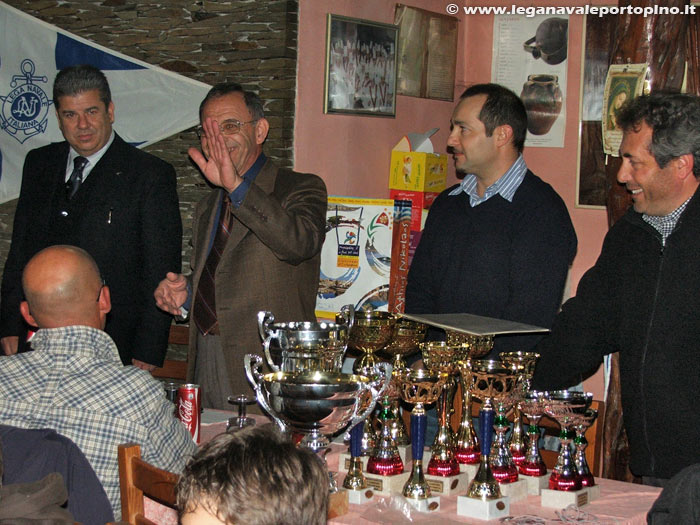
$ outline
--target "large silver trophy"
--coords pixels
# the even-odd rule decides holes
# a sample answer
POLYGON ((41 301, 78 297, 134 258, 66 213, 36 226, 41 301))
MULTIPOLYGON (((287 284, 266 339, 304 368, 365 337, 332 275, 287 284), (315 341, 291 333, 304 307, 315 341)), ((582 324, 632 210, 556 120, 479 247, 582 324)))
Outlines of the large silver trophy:
POLYGON ((274 323, 275 317, 270 311, 258 311, 258 326, 260 335, 263 340, 263 348, 268 365, 274 372, 308 372, 317 370, 331 372, 340 372, 348 341, 348 337, 354 321, 354 308, 350 305, 346 305, 341 310, 335 322, 296 322, 274 323))
MULTIPOLYGON (((308 372, 278 372, 262 374, 263 359, 259 356, 247 353, 244 358, 244 364, 247 376, 256 393, 258 402, 284 433, 291 430, 305 434, 300 445, 309 448, 323 457, 330 442, 328 436, 338 433, 349 425, 352 428, 372 412, 378 398, 383 395, 391 377, 392 366, 384 362, 375 366, 376 373, 373 378, 363 376, 316 370, 308 372)), ((336 492, 338 487, 330 472, 330 492, 336 492)))

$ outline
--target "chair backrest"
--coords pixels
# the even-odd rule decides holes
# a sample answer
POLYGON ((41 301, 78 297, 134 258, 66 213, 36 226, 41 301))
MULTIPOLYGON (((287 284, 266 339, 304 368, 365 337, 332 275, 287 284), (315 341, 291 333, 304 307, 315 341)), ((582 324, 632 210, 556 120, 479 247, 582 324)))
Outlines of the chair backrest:
POLYGON ((178 479, 176 474, 158 468, 141 459, 140 446, 134 443, 127 443, 118 446, 118 457, 122 513, 122 521, 127 522, 131 525, 157 525, 144 516, 144 495, 162 504, 174 509, 176 501, 175 490, 178 479))
MULTIPOLYGON (((151 372, 154 377, 159 378, 167 378, 185 381, 187 374, 187 361, 172 359, 165 359, 163 366, 155 369, 151 372)), ((185 346, 189 344, 189 329, 188 325, 182 325, 172 324, 170 328, 168 345, 180 345, 185 346)))

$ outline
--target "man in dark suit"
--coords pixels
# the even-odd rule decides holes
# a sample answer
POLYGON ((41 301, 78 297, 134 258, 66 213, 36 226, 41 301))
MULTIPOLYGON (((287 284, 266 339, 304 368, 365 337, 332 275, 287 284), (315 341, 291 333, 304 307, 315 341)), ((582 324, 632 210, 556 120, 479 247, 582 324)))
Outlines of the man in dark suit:
POLYGON ((112 291, 112 309, 105 329, 117 345, 123 363, 149 370, 161 365, 165 355, 171 318, 156 307, 152 294, 164 272, 180 270, 182 230, 174 170, 171 165, 126 143, 112 129, 115 108, 107 81, 102 72, 91 66, 84 65, 65 68, 56 77, 53 90, 53 99, 60 128, 66 141, 52 144, 30 151, 25 160, 21 191, 15 215, 11 248, 4 270, 0 300, 0 344, 6 355, 16 353, 26 329, 21 320, 19 305, 22 299, 21 274, 26 262, 41 249, 54 244, 72 244, 84 249, 94 257, 112 291))
POLYGON ((320 269, 320 253, 325 234, 327 196, 325 184, 318 176, 277 168, 261 151, 269 130, 260 99, 237 84, 218 84, 208 93, 200 107, 202 153, 194 147, 188 153, 215 189, 198 204, 193 216, 193 241, 192 274, 187 277, 174 273, 167 274, 155 292, 156 302, 163 309, 178 316, 183 306, 191 312, 188 378, 202 385, 202 402, 205 407, 226 408, 228 394, 250 392, 243 367, 243 354, 262 350, 256 315, 261 309, 273 312, 278 321, 315 320, 314 308, 320 269))

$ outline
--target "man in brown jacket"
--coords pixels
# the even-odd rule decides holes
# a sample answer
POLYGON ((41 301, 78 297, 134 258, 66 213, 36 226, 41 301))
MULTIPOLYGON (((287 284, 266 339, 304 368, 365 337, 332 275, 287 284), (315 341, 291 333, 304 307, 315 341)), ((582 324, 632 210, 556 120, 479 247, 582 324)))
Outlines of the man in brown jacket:
POLYGON ((155 291, 156 302, 160 308, 175 315, 190 314, 190 348, 188 356, 188 379, 202 385, 202 403, 205 407, 226 408, 228 394, 253 393, 247 382, 243 366, 243 354, 262 350, 256 315, 259 310, 270 310, 279 321, 315 320, 314 308, 320 269, 320 253, 325 234, 327 199, 325 183, 315 175, 298 173, 275 166, 261 151, 269 130, 260 99, 237 84, 225 83, 213 87, 200 106, 200 135, 202 152, 192 147, 188 153, 210 183, 217 187, 196 206, 193 218, 193 243, 192 272, 188 277, 169 272, 155 291))

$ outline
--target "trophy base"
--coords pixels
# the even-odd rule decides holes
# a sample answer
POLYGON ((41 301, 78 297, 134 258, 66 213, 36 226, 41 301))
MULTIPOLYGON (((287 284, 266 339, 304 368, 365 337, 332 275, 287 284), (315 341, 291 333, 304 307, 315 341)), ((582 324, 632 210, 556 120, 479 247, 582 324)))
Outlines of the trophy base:
POLYGON ((542 490, 548 488, 549 478, 549 474, 545 474, 540 476, 529 476, 521 475, 520 479, 526 481, 528 485, 528 495, 540 495, 542 490))
POLYGON ((510 511, 510 505, 509 498, 505 497, 489 500, 476 499, 465 496, 458 496, 457 505, 457 515, 484 520, 495 520, 509 515, 510 511))
POLYGON ((375 494, 382 495, 401 495, 405 484, 411 475, 410 471, 404 471, 403 473, 391 476, 380 476, 380 475, 364 473, 365 478, 367 481, 367 488, 373 490, 375 494))
POLYGON ((601 490, 599 485, 592 485, 594 486, 590 486, 586 487, 586 491, 587 489, 589 493, 589 501, 592 501, 599 498, 601 490))
POLYGON ((477 464, 460 464, 460 470, 462 473, 466 473, 469 480, 473 479, 475 476, 479 468, 479 463, 475 463, 477 464))
POLYGON ((336 492, 329 494, 328 503, 328 511, 327 515, 329 520, 343 515, 348 513, 349 506, 348 508, 349 501, 348 490, 344 489, 341 489, 336 492))
POLYGON ((582 507, 590 502, 590 494, 587 488, 574 491, 563 491, 544 488, 541 492, 541 506, 544 507, 562 509, 572 504, 578 507, 582 507))
POLYGON ((424 499, 416 499, 403 497, 403 499, 419 512, 428 512, 437 511, 440 507, 440 497, 436 496, 432 496, 424 499))
POLYGON ((359 490, 347 490, 349 503, 354 504, 365 504, 369 502, 374 496, 374 491, 369 488, 359 490))
POLYGON ((449 496, 458 493, 464 493, 468 486, 470 479, 466 473, 462 473, 452 476, 438 476, 426 474, 424 476, 426 482, 430 488, 431 493, 442 496, 449 496))
POLYGON ((503 496, 508 496, 511 502, 516 502, 527 498, 528 494, 528 481, 524 479, 520 479, 514 482, 508 483, 500 483, 500 490, 503 496))

